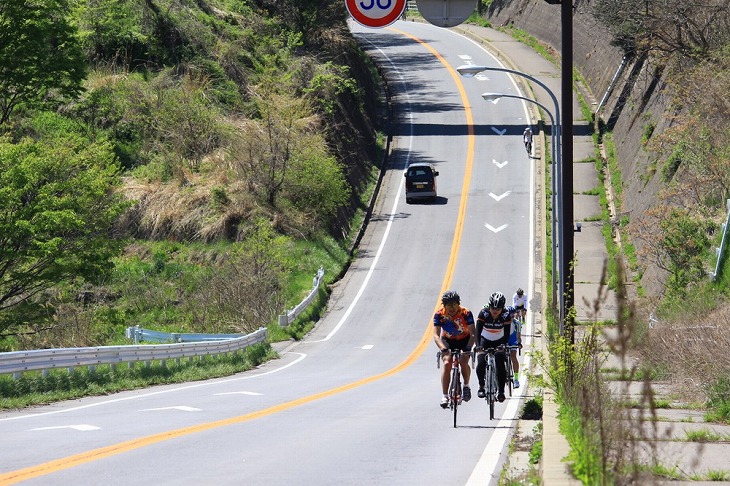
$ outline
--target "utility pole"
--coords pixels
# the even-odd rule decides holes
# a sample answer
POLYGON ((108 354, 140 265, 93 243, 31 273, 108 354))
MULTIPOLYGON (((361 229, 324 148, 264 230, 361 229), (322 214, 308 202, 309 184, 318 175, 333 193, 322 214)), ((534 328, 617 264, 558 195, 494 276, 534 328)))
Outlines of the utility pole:
POLYGON ((561 110, 562 122, 562 160, 561 195, 563 213, 559 221, 562 227, 563 239, 560 243, 561 256, 560 261, 561 271, 565 288, 561 289, 563 302, 561 320, 561 326, 570 333, 571 343, 574 339, 573 330, 573 321, 571 310, 574 305, 574 271, 573 267, 574 247, 574 240, 573 169, 573 81, 572 77, 573 69, 573 27, 572 23, 573 7, 572 0, 562 0, 561 7, 562 40, 561 47, 561 101, 563 106, 561 110))

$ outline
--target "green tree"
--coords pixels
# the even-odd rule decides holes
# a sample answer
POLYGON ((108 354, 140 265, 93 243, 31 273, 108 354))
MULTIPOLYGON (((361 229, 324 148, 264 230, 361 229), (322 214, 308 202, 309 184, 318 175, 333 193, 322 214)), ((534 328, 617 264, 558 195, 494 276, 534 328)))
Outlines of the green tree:
POLYGON ((74 97, 80 93, 86 72, 85 60, 75 33, 66 16, 69 10, 67 0, 3 0, 0 4, 0 125, 7 122, 13 110, 21 103, 47 103, 56 98, 65 96, 74 97))
POLYGON ((244 241, 234 244, 230 252, 222 257, 222 261, 205 287, 201 289, 201 300, 205 305, 215 309, 218 322, 224 323, 235 332, 248 333, 268 324, 284 309, 283 291, 287 274, 291 269, 292 265, 287 255, 291 253, 291 242, 288 237, 277 234, 268 220, 259 218, 244 241))
POLYGON ((41 292, 63 282, 97 276, 112 268, 110 260, 121 249, 121 240, 111 238, 111 226, 127 205, 112 189, 118 180, 118 168, 110 144, 103 142, 92 143, 79 135, 65 134, 45 137, 41 140, 23 139, 18 144, 0 138, 0 334, 12 334, 25 322, 31 322, 46 314, 41 292))
POLYGON ((283 186, 283 194, 299 212, 304 213, 305 219, 311 225, 316 227, 318 222, 330 222, 337 212, 338 208, 346 204, 349 194, 349 187, 343 171, 343 167, 335 158, 326 153, 326 146, 323 140, 320 144, 312 144, 294 158, 283 186))

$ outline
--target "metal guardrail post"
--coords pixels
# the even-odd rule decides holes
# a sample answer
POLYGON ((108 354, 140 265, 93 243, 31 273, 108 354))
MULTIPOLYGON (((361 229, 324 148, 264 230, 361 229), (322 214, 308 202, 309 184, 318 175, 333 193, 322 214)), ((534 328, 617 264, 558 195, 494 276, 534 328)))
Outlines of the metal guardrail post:
POLYGON ((728 226, 730 226, 730 199, 726 200, 726 205, 728 212, 726 219, 726 222, 722 224, 722 235, 720 247, 716 248, 716 252, 717 260, 714 272, 710 272, 710 277, 712 281, 715 281, 719 273, 722 259, 726 244, 727 234, 728 230, 728 226))
POLYGON ((286 311, 284 314, 278 316, 278 324, 282 327, 286 327, 293 322, 293 321, 314 299, 324 276, 324 270, 321 266, 313 279, 313 284, 312 289, 308 295, 296 306, 291 310, 286 311))

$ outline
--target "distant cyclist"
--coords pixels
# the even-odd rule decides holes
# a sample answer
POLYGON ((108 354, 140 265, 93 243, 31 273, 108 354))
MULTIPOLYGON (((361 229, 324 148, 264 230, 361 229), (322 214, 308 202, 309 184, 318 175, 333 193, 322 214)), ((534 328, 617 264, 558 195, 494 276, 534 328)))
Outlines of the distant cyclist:
POLYGON ((469 385, 471 370, 469 363, 469 352, 474 345, 476 332, 473 314, 469 309, 461 306, 459 293, 449 290, 442 295, 440 307, 434 315, 434 341, 441 352, 444 365, 441 369, 442 396, 440 404, 442 408, 447 408, 449 403, 448 392, 452 362, 449 350, 454 349, 459 349, 463 351, 459 363, 463 379, 463 401, 469 401, 471 397, 471 391, 469 385))
MULTIPOLYGON (((518 288, 513 297, 513 306, 516 312, 515 319, 513 320, 512 331, 510 335, 509 342, 509 346, 516 346, 521 349, 522 347, 521 330, 526 313, 527 303, 527 297, 522 288, 518 288)), ((519 362, 516 349, 514 349, 510 352, 514 375, 514 379, 513 383, 515 389, 520 387, 519 378, 519 362)))
POLYGON ((532 143, 533 135, 532 131, 530 127, 528 127, 524 130, 523 135, 523 140, 528 156, 530 156, 532 152, 532 143))
MULTIPOLYGON (((510 352, 510 358, 513 371, 513 385, 515 389, 520 388, 519 377, 519 370, 518 349, 522 349, 521 329, 523 324, 515 316, 512 321, 510 334, 508 344, 511 347, 510 352)), ((510 307, 506 308, 510 310, 510 307)))
POLYGON ((513 296, 513 302, 512 304, 515 309, 516 310, 520 320, 524 323, 528 302, 527 296, 522 288, 518 288, 516 292, 513 296))
MULTIPOLYGON (((511 306, 505 308, 506 298, 501 292, 494 292, 490 297, 488 302, 478 314, 476 326, 477 340, 477 346, 484 349, 495 349, 508 344, 514 310, 511 306)), ((504 352, 495 353, 496 366, 498 385, 498 393, 497 400, 502 403, 505 399, 504 390, 506 379, 506 357, 504 352)), ((484 388, 486 376, 486 354, 480 353, 477 358, 476 372, 479 382, 478 396, 483 399, 486 395, 484 388)))

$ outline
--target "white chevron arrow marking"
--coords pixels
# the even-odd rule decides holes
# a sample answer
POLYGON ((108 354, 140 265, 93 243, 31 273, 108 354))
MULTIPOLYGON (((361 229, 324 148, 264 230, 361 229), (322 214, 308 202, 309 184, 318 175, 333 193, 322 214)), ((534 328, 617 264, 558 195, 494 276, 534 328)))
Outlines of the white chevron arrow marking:
POLYGON ((507 227, 508 225, 509 224, 504 224, 497 228, 494 227, 487 223, 485 223, 485 227, 495 233, 497 233, 501 231, 507 227))
POLYGON ((499 135, 504 135, 504 132, 505 134, 507 130, 506 128, 501 130, 495 127, 491 127, 492 131, 499 135))
POLYGON ((512 191, 507 191, 501 195, 498 196, 491 192, 489 194, 495 201, 499 201, 510 194, 511 192, 512 191))
POLYGON ((171 407, 167 407, 155 408, 140 410, 143 411, 154 411, 173 410, 177 410, 189 412, 194 412, 201 411, 201 409, 187 406, 173 406, 171 407))
POLYGON ((73 429, 79 431, 85 431, 100 430, 100 427, 98 427, 86 424, 78 424, 80 425, 57 426, 45 427, 30 429, 36 431, 48 430, 61 429, 73 429))
POLYGON ((504 163, 500 163, 495 159, 493 159, 493 163, 498 166, 497 167, 501 169, 502 168, 510 162, 507 161, 502 162, 504 163))

